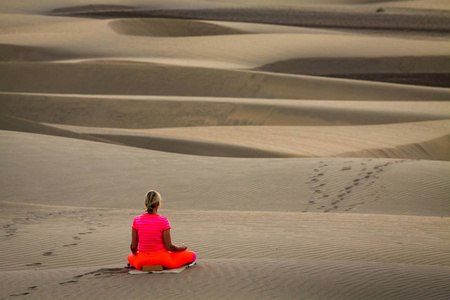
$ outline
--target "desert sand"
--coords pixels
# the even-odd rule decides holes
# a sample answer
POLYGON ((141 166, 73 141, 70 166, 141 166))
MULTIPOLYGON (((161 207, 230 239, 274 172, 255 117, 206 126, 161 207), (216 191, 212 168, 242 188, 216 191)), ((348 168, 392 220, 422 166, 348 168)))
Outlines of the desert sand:
POLYGON ((0 299, 292 299, 448 299, 450 291, 450 7, 447 0, 378 1, 374 0, 223 1, 141 0, 60 0, 14 1, 0 0, 0 225, 0 299), (123 267, 127 262, 133 217, 144 212, 144 195, 150 188, 160 191, 164 201, 159 213, 170 219, 174 244, 184 243, 197 254, 197 265, 177 274, 130 275, 123 267))

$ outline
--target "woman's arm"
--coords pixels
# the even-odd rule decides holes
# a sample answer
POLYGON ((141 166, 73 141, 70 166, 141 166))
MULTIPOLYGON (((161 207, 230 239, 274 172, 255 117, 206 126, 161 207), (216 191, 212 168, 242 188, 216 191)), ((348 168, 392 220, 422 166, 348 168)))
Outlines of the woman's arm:
POLYGON ((130 247, 131 250, 133 254, 137 254, 138 246, 138 234, 136 229, 134 228, 132 228, 132 241, 130 247))
POLYGON ((188 248, 187 247, 183 245, 179 246, 173 245, 171 240, 170 229, 166 229, 168 230, 163 231, 163 238, 164 246, 167 251, 175 252, 184 251, 188 248))

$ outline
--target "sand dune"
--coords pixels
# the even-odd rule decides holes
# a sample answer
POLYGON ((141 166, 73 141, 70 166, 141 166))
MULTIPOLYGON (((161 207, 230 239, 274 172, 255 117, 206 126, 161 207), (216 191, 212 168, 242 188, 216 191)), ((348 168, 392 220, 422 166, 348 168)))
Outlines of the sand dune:
MULTIPOLYGON (((190 212, 195 219, 183 217, 183 213, 178 210, 166 210, 167 216, 180 220, 173 225, 181 231, 176 235, 176 239, 187 238, 200 247, 198 253, 202 258, 211 260, 232 259, 261 259, 277 254, 281 260, 296 260, 363 261, 374 263, 397 263, 436 266, 449 266, 448 256, 444 255, 446 243, 440 240, 440 236, 448 236, 444 227, 449 225, 442 218, 430 217, 424 218, 407 216, 369 215, 362 214, 348 215, 335 214, 328 216, 316 213, 254 212, 236 212, 218 211, 203 213, 194 211, 190 212), (418 238, 430 231, 435 232, 428 237, 434 247, 409 240, 404 235, 411 235, 418 238), (210 232, 201 237, 184 230, 184 226, 200 230, 204 225, 211 226, 210 232), (209 242, 218 242, 217 233, 229 242, 218 249, 208 246, 209 242), (267 240, 259 250, 256 246, 269 234, 275 234, 274 239, 267 240), (275 233, 280 226, 285 227, 287 232, 277 235, 275 233), (347 246, 340 245, 338 236, 344 237, 347 246), (358 223, 371 230, 362 230, 356 227, 358 223), (368 232, 373 236, 369 242, 364 238, 368 232), (238 236, 232 236, 237 230, 243 233, 238 236), (283 242, 287 239, 294 241, 288 245, 283 242), (415 253, 411 256, 404 255, 406 251, 415 253), (386 232, 393 226, 395 227, 386 237, 386 232), (265 228, 268 222, 274 226, 270 228, 265 228), (217 220, 216 225, 211 225, 211 220, 217 220), (391 237, 396 237, 397 241, 391 241, 391 237), (348 251, 348 247, 359 251, 348 251), (328 232, 332 226, 334 232, 328 232)), ((2 266, 2 271, 26 270, 31 266, 39 270, 46 270, 65 267, 67 260, 72 260, 72 266, 115 265, 127 251, 127 247, 114 247, 117 238, 128 239, 128 220, 133 211, 129 210, 94 209, 40 205, 18 206, 11 203, 3 203, 2 208, 15 216, 10 221, 9 241, 26 228, 38 234, 23 233, 40 251, 24 249, 24 257, 20 265, 10 262, 2 266), (94 239, 103 239, 105 246, 112 248, 110 256, 101 256, 102 250, 93 246, 94 239), (64 219, 78 220, 78 226, 66 226, 64 231, 56 229, 64 224, 64 219), (14 213, 19 208, 29 212, 26 219, 22 216, 14 213), (50 238, 42 238, 50 230, 56 233, 50 238), (116 231, 116 237, 112 238, 109 233, 112 230, 116 231), (109 223, 115 218, 120 221, 113 225, 109 223), (89 222, 93 217, 97 222, 89 222)), ((6 241, 2 243, 6 250, 13 251, 6 241)), ((9 259, 13 261, 13 255, 8 255, 9 259)))
POLYGON ((0 247, 0 298, 67 299, 144 299, 149 298, 228 299, 447 299, 450 292, 449 178, 450 172, 449 8, 446 0, 379 1, 375 0, 228 1, 132 0, 77 1, 61 0, 15 1, 0 0, 0 247), (164 196, 160 213, 170 219, 174 244, 186 243, 198 256, 197 265, 177 274, 130 275, 123 267, 129 252, 131 219, 143 211, 143 193, 154 188, 164 196))
POLYGON ((253 71, 225 70, 191 67, 180 67, 151 64, 144 65, 140 64, 124 63, 114 64, 95 62, 76 64, 64 64, 58 63, 48 64, 30 63, 0 63, 0 76, 5 79, 0 82, 0 90, 5 92, 91 94, 145 95, 202 96, 254 98, 301 99, 349 100, 449 100, 450 93, 447 89, 353 81, 351 80, 322 78, 297 75, 284 75, 253 71))
POLYGON ((258 6, 239 3, 239 5, 228 4, 221 7, 195 7, 189 3, 187 7, 179 2, 174 5, 165 5, 161 9, 144 7, 121 11, 96 9, 88 10, 76 7, 67 8, 69 12, 62 14, 52 12, 51 15, 60 16, 60 15, 96 18, 158 18, 162 17, 169 18, 218 20, 259 23, 326 28, 349 29, 353 31, 376 31, 401 32, 425 35, 429 33, 437 34, 442 37, 450 32, 448 14, 444 14, 450 9, 444 0, 437 0, 434 6, 422 0, 414 1, 394 1, 399 5, 391 6, 384 1, 376 1, 369 3, 362 1, 327 3, 289 1, 288 3, 275 3, 269 0, 273 5, 258 4, 258 6))
MULTIPOLYGON (((448 291, 446 281, 450 259, 446 253, 448 246, 448 218, 442 218, 442 213, 448 212, 448 163, 423 161, 385 160, 386 166, 378 167, 382 160, 335 159, 274 161, 270 160, 210 159, 155 153, 126 147, 30 134, 2 132, 2 153, 9 154, 2 163, 2 182, 12 181, 22 189, 2 189, 2 219, 4 236, 0 242, 4 252, 2 264, 2 296, 27 293, 36 297, 45 297, 51 292, 59 297, 83 298, 88 290, 95 289, 103 296, 119 297, 126 291, 102 290, 103 285, 113 285, 116 280, 133 291, 126 294, 140 298, 142 290, 131 288, 144 279, 130 277, 118 263, 127 253, 126 243, 117 248, 117 240, 128 240, 130 218, 140 211, 140 201, 116 201, 137 198, 139 186, 145 186, 150 179, 165 195, 165 214, 173 221, 175 241, 188 241, 202 258, 197 266, 184 272, 179 276, 151 278, 164 281, 154 292, 163 294, 167 287, 189 282, 189 286, 201 286, 189 292, 197 297, 216 293, 203 285, 206 280, 215 282, 216 272, 220 278, 251 277, 279 274, 273 282, 262 289, 253 283, 234 285, 235 293, 248 292, 250 297, 260 297, 262 292, 281 293, 288 298, 311 294, 337 299, 343 297, 356 298, 377 295, 382 298, 420 296, 443 299, 448 291), (19 266, 15 260, 15 247, 22 247, 26 258, 19 266), (325 291, 322 284, 337 277, 341 279, 325 291), (367 283, 377 281, 384 289, 373 290, 367 283), (317 213, 334 208, 345 213, 327 214, 317 213), (188 174, 196 174, 195 185, 185 179, 188 174), (259 200, 257 206, 249 200, 251 194, 259 200), (45 178, 37 176, 43 169, 47 170, 45 178), (414 289, 407 288, 411 282, 418 282, 414 289), (233 198, 228 197, 230 189, 236 191, 233 198), (263 196, 269 194, 277 195, 275 200, 263 196), (104 247, 112 250, 104 256, 104 247), (412 216, 425 213, 431 217, 412 216), (103 247, 98 247, 97 240, 102 240, 103 247), (365 169, 368 175, 357 173, 365 169), (31 242, 34 247, 24 247, 31 242), (185 194, 195 195, 186 199, 185 194)), ((219 297, 231 297, 228 291, 219 297)))
POLYGON ((345 101, 260 99, 197 97, 142 96, 88 95, 2 93, 0 101, 2 113, 36 122, 89 127, 100 127, 140 129, 167 127, 258 125, 361 125, 413 122, 448 119, 450 115, 449 102, 441 101, 345 101))
POLYGON ((263 159, 217 158, 175 154, 68 138, 47 136, 37 134, 2 131, 3 175, 2 181, 6 186, 2 191, 2 199, 9 202, 19 198, 26 203, 59 205, 61 198, 57 195, 64 191, 70 191, 70 202, 72 206, 127 208, 133 205, 139 210, 141 201, 127 200, 139 198, 139 191, 150 182, 167 197, 166 209, 174 209, 181 206, 195 210, 219 210, 308 211, 321 212, 325 211, 442 216, 448 214, 448 162, 420 160, 355 158, 263 159), (278 195, 276 202, 266 194, 278 195), (106 198, 103 193, 116 195, 106 198), (188 198, 182 195, 187 193, 194 196, 188 198), (422 184, 411 185, 414 181, 422 184), (427 197, 422 196, 426 190, 427 197), (39 175, 44 171, 45 176, 39 175))
POLYGON ((258 157, 268 156, 273 157, 324 157, 345 156, 445 160, 450 160, 450 124, 448 120, 443 121, 371 126, 332 126, 312 127, 308 126, 296 127, 251 126, 199 127, 145 130, 89 129, 60 126, 62 128, 107 139, 115 140, 124 144, 163 151, 201 155, 224 156, 238 156, 252 157, 251 152, 258 157), (241 151, 229 152, 222 148, 234 147, 241 151))
POLYGON ((1 110, 17 117, 3 116, 2 129, 47 134, 93 140, 111 140, 127 145, 172 152, 214 156, 255 157, 318 157, 343 156, 430 159, 448 160, 448 121, 426 122, 409 124, 353 127, 313 127, 304 125, 329 125, 338 122, 337 114, 342 113, 341 121, 352 121, 346 116, 345 109, 351 112, 356 120, 364 124, 371 121, 366 116, 371 115, 374 122, 401 122, 409 119, 424 120, 446 118, 447 103, 437 102, 427 103, 428 114, 421 105, 415 104, 417 111, 411 111, 409 102, 391 103, 387 106, 380 103, 359 103, 360 107, 359 118, 355 107, 359 104, 354 102, 344 103, 329 102, 325 110, 317 103, 290 101, 284 106, 266 99, 266 106, 252 104, 245 100, 241 102, 210 99, 208 103, 205 99, 181 99, 137 97, 126 100, 113 97, 78 97, 72 96, 24 95, 4 94, 1 110), (131 130, 98 128, 108 126, 120 126, 134 128, 179 127, 175 129, 145 130, 131 130), (159 112, 159 119, 149 121, 147 117, 156 108, 159 112), (138 109, 137 102, 141 105, 139 116, 136 111, 124 109, 130 105, 138 109), (302 127, 275 127, 266 125, 295 125, 303 125, 302 127), (94 110, 88 105, 96 101, 100 110, 94 110), (383 114, 378 108, 380 104, 390 109, 383 114), (56 123, 52 127, 35 122, 56 123), (235 123, 254 126, 235 127, 235 123), (298 114, 293 117, 294 109, 298 109, 298 114), (195 126, 191 128, 179 128, 181 126, 195 126), (317 114, 317 118, 312 118, 311 113, 317 114), (373 113, 374 108, 378 110, 378 115, 373 113), (257 123, 265 127, 254 127, 257 123), (31 122, 19 118, 35 120, 31 122), (84 127, 76 127, 72 125, 84 125, 84 127), (118 116, 111 120, 110 115, 118 116), (221 113, 215 116, 213 111, 221 113), (329 147, 330 141, 335 147, 329 147), (86 126, 98 126, 91 128, 86 126), (216 126, 230 125, 225 127, 216 126))
POLYGON ((312 59, 296 59, 278 62, 266 65, 256 68, 256 70, 293 74, 304 74, 355 79, 362 80, 370 80, 386 82, 402 83, 442 87, 449 87, 448 83, 450 78, 448 74, 445 70, 449 60, 446 56, 424 56, 420 57, 383 57, 383 59, 359 58, 334 58, 312 59))
MULTIPOLYGON (((155 0, 149 5, 148 1, 142 0, 104 0, 101 4, 94 4, 89 0, 79 0, 75 6, 71 0, 54 0, 36 1, 32 3, 12 3, 6 0, 2 0, 2 4, 5 8, 5 12, 10 13, 44 13, 50 11, 54 11, 62 13, 70 13, 76 11, 114 10, 117 11, 132 8, 140 8, 144 7, 162 10, 196 8, 245 7, 255 7, 253 0, 238 1, 234 0, 216 0, 207 2, 199 0, 194 0, 189 2, 177 0, 155 0)), ((418 0, 396 1, 372 0, 296 0, 298 1, 287 0, 275 1, 267 0, 257 2, 259 7, 267 7, 271 8, 276 7, 302 8, 309 7, 319 8, 323 10, 329 9, 338 9, 365 10, 381 7, 388 8, 415 9, 420 11, 425 10, 449 10, 446 0, 418 0)), ((276 22, 275 18, 272 22, 276 22)))
MULTIPOLYGON (((6 289, 2 289, 2 296, 25 293, 40 298, 50 295, 70 298, 85 297, 85 292, 76 288, 80 285, 103 297, 119 298, 125 295, 139 298, 148 291, 166 298, 168 288, 175 296, 181 292, 177 287, 187 284, 183 292, 201 297, 214 294, 219 298, 230 298, 230 289, 235 294, 248 293, 248 298, 283 295, 289 298, 321 296, 334 299, 343 298, 392 298, 416 296, 444 299, 448 289, 445 283, 448 278, 448 258, 444 256, 446 244, 441 238, 447 234, 445 230, 449 223, 441 218, 426 218, 372 215, 352 215, 348 218, 341 215, 247 212, 193 212, 189 219, 182 211, 166 211, 171 218, 180 220, 175 225, 180 235, 202 246, 202 263, 178 275, 152 276, 152 282, 158 282, 147 291, 148 284, 143 288, 136 288, 150 278, 143 276, 130 276, 116 262, 128 249, 117 247, 109 232, 114 230, 117 237, 127 238, 126 219, 133 211, 43 206, 26 206, 33 214, 30 220, 16 219, 14 224, 18 230, 25 227, 43 232, 53 229, 55 242, 51 247, 35 234, 33 241, 43 253, 28 253, 25 264, 33 265, 33 272, 25 271, 28 267, 15 265, 16 270, 11 270, 4 264, 1 276, 6 289), (278 228, 267 226, 267 222, 289 229, 275 235, 276 239, 267 241, 261 248, 261 240, 278 228), (94 239, 102 239, 112 250, 108 256, 101 256, 102 249, 91 247, 94 239), (58 224, 65 224, 67 219, 79 220, 80 225, 66 227, 64 232, 56 230, 58 224), (130 290, 102 290, 105 282, 113 286, 128 286, 130 290), (211 229, 201 237, 192 232, 192 228, 202 229, 205 224, 211 229), (435 247, 412 241, 407 235, 419 239, 425 234, 429 243, 435 247), (229 289, 221 289, 217 295, 215 277, 231 279, 218 284, 229 289), (218 236, 228 242, 216 248, 209 246, 218 241, 218 236), (360 243, 368 234, 374 237, 371 244, 360 243), (268 271, 272 279, 267 283, 263 283, 268 271), (66 267, 67 258, 71 261, 75 267, 66 267), (288 245, 284 242, 286 238, 295 242, 288 245), (345 248, 340 241, 344 237, 347 244, 345 248), (110 220, 124 220, 111 225, 110 220), (239 237, 235 235, 236 229, 243 233, 239 237), (80 257, 75 253, 90 253, 80 257), (416 253, 411 258, 404 253, 416 253), (362 223, 367 230, 359 230, 362 223), (410 283, 415 283, 413 288, 409 288, 410 283), (102 266, 91 266, 100 262, 102 266), (267 258, 276 255, 277 259, 267 258), (373 253, 383 254, 376 257, 373 253)), ((4 203, 1 207, 14 214, 16 206, 4 203)))
POLYGON ((218 25, 210 24, 203 22, 192 21, 172 20, 162 20, 146 19, 132 20, 124 19, 110 22, 109 25, 115 32, 126 35, 143 36, 181 37, 192 36, 207 36, 222 35, 241 34, 245 32, 230 28, 223 27, 218 25))
POLYGON ((256 259, 252 260, 223 259, 215 260, 205 259, 203 266, 197 266, 178 276, 151 277, 153 285, 149 286, 147 276, 131 277, 116 266, 71 268, 66 268, 35 272, 37 279, 28 274, 21 274, 21 272, 5 272, 1 280, 9 285, 4 295, 11 292, 17 296, 25 294, 39 298, 55 297, 59 298, 76 299, 87 295, 76 286, 82 285, 91 291, 89 295, 96 298, 121 299, 129 297, 142 298, 149 294, 162 298, 196 294, 201 297, 213 295, 219 299, 231 297, 235 298, 258 299, 271 297, 276 298, 281 294, 290 299, 300 298, 355 299, 365 298, 386 299, 397 299, 401 297, 417 297, 439 299, 445 299, 448 292, 445 284, 449 277, 447 268, 441 267, 399 265, 391 264, 374 264, 359 262, 314 261, 256 259), (102 291, 105 280, 113 286, 125 285, 131 289, 115 291, 111 289, 102 291), (270 276, 275 278, 264 284, 266 269, 270 269, 270 276), (214 278, 231 278, 216 283, 214 278), (22 283, 30 281, 34 282, 32 287, 22 283), (347 274, 355 274, 356 279, 347 274), (12 290, 13 283, 18 287, 12 290))
POLYGON ((446 40, 435 40, 387 36, 371 36, 339 31, 260 25, 252 27, 248 24, 227 22, 210 22, 190 20, 150 19, 86 20, 74 19, 71 23, 64 19, 56 27, 54 23, 16 27, 7 27, 1 30, 0 40, 2 51, 1 61, 49 61, 72 60, 72 62, 95 60, 142 62, 193 67, 228 69, 256 69, 265 71, 309 75, 330 75, 347 77, 351 74, 358 74, 364 80, 363 74, 397 74, 413 76, 438 76, 442 78, 434 85, 446 87, 446 74, 449 67, 447 56, 450 46, 446 40), (149 52, 149 41, 152 46, 149 52))
POLYGON ((114 143, 112 141, 94 137, 89 135, 76 133, 72 131, 56 128, 52 126, 48 126, 44 124, 23 119, 0 114, 0 126, 1 130, 17 131, 34 133, 65 137, 80 139, 97 141, 100 142, 114 143))

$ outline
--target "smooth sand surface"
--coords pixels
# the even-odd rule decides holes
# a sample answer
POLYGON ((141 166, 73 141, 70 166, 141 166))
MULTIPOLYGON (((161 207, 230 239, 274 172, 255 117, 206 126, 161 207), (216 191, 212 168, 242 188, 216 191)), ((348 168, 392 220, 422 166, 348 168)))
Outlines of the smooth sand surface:
POLYGON ((0 255, 0 299, 8 299, 198 299, 447 299, 450 292, 450 95, 449 1, 302 0, 264 1, 171 1, 107 0, 100 3, 84 0, 0 1, 0 255), (144 195, 149 188, 159 190, 164 198, 160 213, 170 219, 174 244, 184 243, 198 255, 197 265, 178 274, 130 275, 124 267, 129 250, 132 218, 143 212, 144 195))

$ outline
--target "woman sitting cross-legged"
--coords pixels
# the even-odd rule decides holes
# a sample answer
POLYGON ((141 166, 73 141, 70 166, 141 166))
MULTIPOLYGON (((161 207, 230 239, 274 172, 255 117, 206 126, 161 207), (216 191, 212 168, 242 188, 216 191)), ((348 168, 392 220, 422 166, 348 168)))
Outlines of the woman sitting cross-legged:
POLYGON ((172 244, 170 232, 171 227, 167 218, 156 213, 161 205, 161 196, 157 191, 151 190, 146 195, 145 199, 146 213, 135 217, 133 221, 132 230, 132 240, 130 248, 132 252, 128 257, 129 263, 137 269, 141 270, 142 266, 161 265, 165 268, 177 268, 181 266, 196 261, 196 253, 191 251, 186 251, 187 247, 183 245, 179 246, 172 244))

